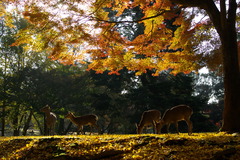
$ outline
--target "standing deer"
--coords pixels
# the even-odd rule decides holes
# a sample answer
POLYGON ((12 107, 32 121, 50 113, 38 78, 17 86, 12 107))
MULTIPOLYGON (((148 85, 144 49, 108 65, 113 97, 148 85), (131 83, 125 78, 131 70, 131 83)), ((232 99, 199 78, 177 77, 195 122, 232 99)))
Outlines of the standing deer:
POLYGON ((57 118, 55 114, 52 112, 50 112, 50 106, 46 105, 46 106, 40 109, 40 111, 45 113, 45 122, 46 128, 45 135, 49 135, 54 134, 54 131, 57 118))
POLYGON ((176 129, 178 134, 179 134, 178 125, 178 121, 182 121, 182 120, 186 121, 186 122, 188 126, 188 134, 191 135, 192 133, 192 123, 190 119, 193 112, 193 111, 189 106, 185 105, 179 105, 174 107, 173 107, 170 109, 166 110, 160 122, 156 122, 156 125, 157 133, 160 133, 161 129, 164 125, 167 125, 167 132, 169 132, 169 128, 171 124, 171 123, 175 123, 176 129))
POLYGON ((137 132, 137 134, 141 134, 145 126, 151 125, 152 124, 154 132, 154 133, 156 132, 156 128, 155 123, 156 122, 160 121, 161 116, 161 112, 157 110, 147 110, 149 111, 144 111, 141 117, 140 123, 138 124, 136 124, 137 132))
POLYGON ((65 118, 70 119, 72 123, 73 123, 78 127, 77 134, 79 134, 80 130, 82 134, 84 134, 83 130, 83 126, 85 125, 89 125, 91 128, 91 130, 90 135, 92 132, 92 127, 98 128, 97 129, 99 134, 100 132, 100 130, 98 125, 97 124, 98 118, 97 116, 93 114, 81 116, 76 117, 72 112, 68 112, 68 113, 65 117, 65 118))

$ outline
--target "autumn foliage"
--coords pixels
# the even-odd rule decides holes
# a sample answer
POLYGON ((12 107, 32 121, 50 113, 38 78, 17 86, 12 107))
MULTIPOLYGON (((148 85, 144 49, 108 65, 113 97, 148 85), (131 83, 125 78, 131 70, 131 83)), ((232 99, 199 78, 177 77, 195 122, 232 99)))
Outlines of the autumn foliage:
POLYGON ((203 24, 196 24, 192 21, 194 16, 188 16, 182 6, 171 3, 169 0, 159 1, 147 1, 138 0, 134 1, 124 0, 118 1, 105 0, 87 1, 83 0, 73 1, 54 1, 42 0, 40 1, 13 1, 12 4, 17 5, 22 5, 21 9, 15 11, 20 13, 27 19, 30 24, 17 35, 18 39, 13 45, 24 45, 24 49, 35 51, 45 51, 49 53, 49 58, 60 61, 63 63, 68 64, 91 62, 89 65, 89 70, 91 69, 101 73, 106 70, 112 71, 108 74, 118 74, 118 71, 126 68, 129 70, 136 71, 136 75, 144 73, 149 69, 155 71, 154 75, 158 75, 161 70, 172 69, 172 73, 176 73, 181 72, 188 73, 201 67, 202 53, 195 54, 196 46, 199 42, 199 38, 196 37, 195 31, 201 28, 203 24), (143 24, 144 28, 143 34, 139 34, 135 38, 130 40, 121 33, 125 32, 117 25, 121 23, 121 26, 143 24), (134 14, 124 18, 120 17, 128 10, 137 8, 142 15, 133 20, 134 14), (171 25, 177 27, 172 30, 167 21, 171 21, 171 25))

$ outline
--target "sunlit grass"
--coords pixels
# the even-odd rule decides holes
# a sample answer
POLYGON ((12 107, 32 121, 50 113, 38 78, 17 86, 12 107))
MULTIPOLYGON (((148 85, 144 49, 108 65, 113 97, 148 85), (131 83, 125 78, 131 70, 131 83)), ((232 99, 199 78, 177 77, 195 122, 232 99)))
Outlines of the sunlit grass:
POLYGON ((240 158, 240 138, 238 135, 234 135, 222 133, 194 133, 190 136, 186 133, 182 133, 180 134, 145 134, 137 135, 133 134, 127 135, 66 135, 62 136, 58 135, 50 136, 31 136, 9 137, 0 137, 0 159, 39 159, 44 160, 56 158, 69 159, 67 158, 88 159, 147 159, 151 160, 156 159, 209 159, 223 159, 227 157, 229 159, 236 159, 240 158))

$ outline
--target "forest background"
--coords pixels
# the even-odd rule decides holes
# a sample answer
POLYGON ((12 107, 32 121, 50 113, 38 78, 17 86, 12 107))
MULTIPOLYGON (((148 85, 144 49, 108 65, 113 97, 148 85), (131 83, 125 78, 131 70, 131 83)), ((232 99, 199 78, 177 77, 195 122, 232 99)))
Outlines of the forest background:
MULTIPOLYGON (((0 83, 1 87, 1 109, 5 108, 1 115, 1 135, 27 135, 27 131, 39 130, 40 134, 44 134, 43 123, 44 114, 40 112, 40 108, 48 104, 52 110, 58 117, 56 132, 58 134, 65 134, 69 131, 76 131, 76 128, 68 129, 69 120, 63 120, 68 111, 74 112, 77 115, 81 115, 93 113, 99 116, 99 125, 104 133, 119 134, 136 133, 135 124, 139 122, 143 111, 151 109, 158 109, 163 113, 166 109, 179 104, 186 104, 192 107, 194 111, 192 119, 194 125, 193 132, 204 132, 217 131, 220 126, 222 116, 223 104, 223 78, 215 73, 211 72, 199 74, 192 73, 186 74, 180 73, 174 76, 167 70, 158 76, 152 76, 151 70, 137 77, 134 71, 122 70, 119 75, 109 75, 109 70, 99 75, 94 71, 86 71, 87 64, 65 65, 49 59, 47 54, 43 52, 37 53, 27 52, 23 50, 21 46, 10 46, 14 41, 14 36, 18 30, 26 26, 27 22, 23 19, 16 22, 17 29, 11 28, 5 25, 4 21, 1 21, 1 71, 1 79, 0 83)), ((180 124, 182 133, 187 131, 187 127, 184 122, 180 124)))

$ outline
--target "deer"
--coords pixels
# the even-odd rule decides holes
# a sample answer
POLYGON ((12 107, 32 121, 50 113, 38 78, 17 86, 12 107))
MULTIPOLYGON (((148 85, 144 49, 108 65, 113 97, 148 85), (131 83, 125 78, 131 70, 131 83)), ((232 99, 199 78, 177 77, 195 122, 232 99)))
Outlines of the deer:
POLYGON ((160 121, 161 116, 161 112, 158 110, 153 109, 153 110, 144 111, 141 117, 141 119, 139 123, 140 124, 136 124, 137 132, 137 134, 141 134, 145 126, 152 125, 154 129, 153 128, 154 132, 155 133, 156 133, 156 129, 155 124, 156 122, 160 121))
POLYGON ((97 124, 98 118, 99 117, 94 114, 85 115, 81 116, 75 116, 72 112, 68 112, 68 113, 65 117, 66 119, 70 119, 70 121, 76 125, 78 127, 77 134, 79 134, 80 130, 82 134, 86 134, 83 131, 83 126, 88 125, 92 128, 91 129, 90 135, 92 134, 92 130, 94 126, 98 131, 99 134, 100 132, 100 130, 98 125, 97 124))
POLYGON ((45 113, 45 122, 46 128, 45 135, 49 135, 54 134, 55 125, 57 120, 57 116, 52 112, 49 111, 51 110, 50 106, 46 105, 46 106, 40 109, 40 111, 45 113))
POLYGON ((171 124, 171 123, 175 123, 177 134, 179 134, 178 126, 178 122, 183 120, 186 121, 186 122, 188 126, 188 135, 191 135, 192 133, 192 123, 190 119, 192 114, 193 114, 193 111, 189 106, 185 105, 177 105, 179 106, 175 106, 165 111, 162 118, 158 123, 157 120, 155 124, 156 126, 157 134, 161 133, 161 128, 165 125, 167 125, 167 133, 169 133, 169 128, 171 124))

